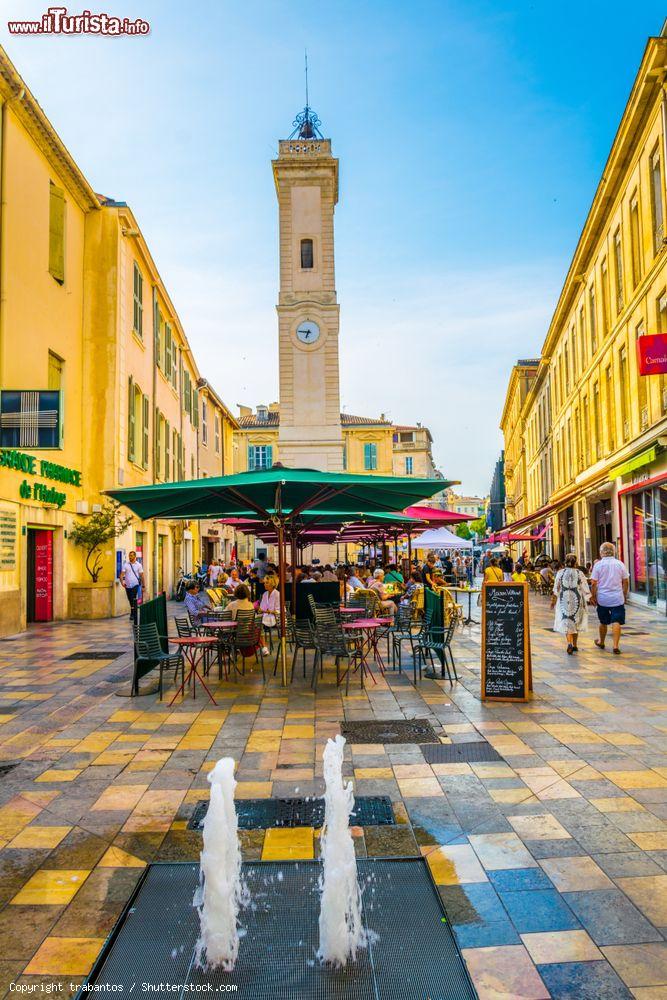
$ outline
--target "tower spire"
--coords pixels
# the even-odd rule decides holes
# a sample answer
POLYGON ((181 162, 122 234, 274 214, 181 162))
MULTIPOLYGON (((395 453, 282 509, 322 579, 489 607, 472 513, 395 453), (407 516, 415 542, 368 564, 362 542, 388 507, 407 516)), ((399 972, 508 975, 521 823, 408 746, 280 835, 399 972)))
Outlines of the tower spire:
POLYGON ((289 141, 295 137, 301 139, 308 139, 323 138, 319 128, 321 122, 317 114, 309 107, 308 67, 307 48, 304 52, 305 84, 305 105, 304 110, 297 115, 293 122, 293 130, 288 137, 289 141))

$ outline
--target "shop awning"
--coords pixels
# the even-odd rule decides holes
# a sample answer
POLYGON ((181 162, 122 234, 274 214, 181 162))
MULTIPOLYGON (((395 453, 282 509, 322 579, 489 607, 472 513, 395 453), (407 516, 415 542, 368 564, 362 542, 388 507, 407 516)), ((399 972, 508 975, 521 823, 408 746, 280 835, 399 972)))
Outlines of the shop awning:
POLYGON ((625 476, 642 467, 653 462, 657 458, 658 452, 657 445, 654 445, 625 462, 611 469, 608 476, 610 482, 617 478, 625 476))

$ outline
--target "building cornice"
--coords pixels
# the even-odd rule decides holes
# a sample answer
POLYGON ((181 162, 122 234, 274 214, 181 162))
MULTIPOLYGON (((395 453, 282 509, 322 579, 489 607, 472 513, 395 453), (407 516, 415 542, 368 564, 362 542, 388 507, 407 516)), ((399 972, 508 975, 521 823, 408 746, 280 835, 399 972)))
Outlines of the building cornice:
POLYGON ((75 198, 80 208, 85 211, 98 210, 101 206, 97 196, 11 61, 4 48, 0 45, 0 98, 3 103, 7 103, 13 113, 41 151, 55 172, 75 198))
POLYGON ((587 274, 606 221, 626 177, 630 162, 637 149, 638 139, 661 92, 667 75, 667 38, 652 37, 648 40, 641 63, 578 242, 545 338, 543 353, 550 354, 564 321, 568 316, 573 303, 581 291, 581 276, 587 274))

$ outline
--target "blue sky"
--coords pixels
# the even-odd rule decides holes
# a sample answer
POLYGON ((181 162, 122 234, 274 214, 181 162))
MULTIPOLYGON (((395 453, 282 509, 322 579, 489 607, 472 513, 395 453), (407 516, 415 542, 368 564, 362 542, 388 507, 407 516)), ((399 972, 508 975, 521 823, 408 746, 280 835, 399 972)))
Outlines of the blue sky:
MULTIPOLYGON (((340 159, 340 200, 336 215, 337 290, 341 307, 341 398, 346 411, 428 424, 434 435, 436 460, 448 478, 461 479, 465 490, 487 492, 501 440, 497 426, 512 361, 537 354, 649 34, 659 33, 666 10, 657 2, 506 3, 416 0, 249 2, 105 0, 104 11, 151 22, 150 35, 130 38, 9 37, 5 20, 40 16, 48 1, 1 0, 0 40, 96 190, 131 203, 180 315, 202 370, 230 406, 277 399, 277 216, 270 161, 303 104, 303 47, 309 48, 310 98, 340 159)), ((92 1, 69 6, 69 13, 101 9, 92 1)))

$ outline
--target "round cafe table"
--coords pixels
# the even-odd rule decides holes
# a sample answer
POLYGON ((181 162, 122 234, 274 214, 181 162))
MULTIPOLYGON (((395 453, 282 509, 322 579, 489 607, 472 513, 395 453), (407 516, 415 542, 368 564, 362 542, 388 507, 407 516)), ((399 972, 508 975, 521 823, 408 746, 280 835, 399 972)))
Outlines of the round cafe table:
POLYGON ((213 704, 218 705, 197 668, 201 662, 206 651, 217 644, 218 640, 215 636, 191 636, 187 637, 169 639, 170 643, 181 647, 183 655, 189 666, 189 670, 170 703, 170 707, 181 693, 185 694, 185 685, 192 679, 193 700, 196 696, 196 681, 198 680, 204 688, 213 704))
POLYGON ((225 679, 229 679, 229 670, 231 663, 232 648, 228 645, 226 646, 222 644, 222 636, 225 634, 233 633, 236 628, 237 624, 235 620, 226 619, 221 621, 208 621, 202 622, 201 627, 215 636, 218 646, 219 677, 221 677, 224 669, 225 679))
MULTIPOLYGON (((365 676, 369 675, 375 685, 376 681, 369 660, 370 654, 384 676, 384 663, 378 649, 378 630, 392 621, 388 618, 359 618, 342 625, 343 631, 351 637, 355 645, 353 656, 358 665, 353 670, 360 669, 360 682, 363 689, 365 676)), ((349 666, 339 679, 339 685, 350 669, 349 666)))
POLYGON ((469 588, 456 586, 452 586, 447 588, 447 589, 456 593, 468 595, 468 614, 462 623, 464 626, 476 624, 480 624, 480 622, 472 617, 471 605, 472 595, 481 593, 481 588, 469 588))

